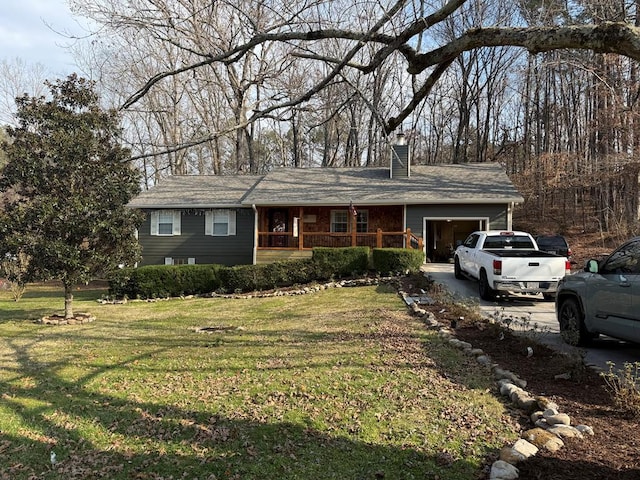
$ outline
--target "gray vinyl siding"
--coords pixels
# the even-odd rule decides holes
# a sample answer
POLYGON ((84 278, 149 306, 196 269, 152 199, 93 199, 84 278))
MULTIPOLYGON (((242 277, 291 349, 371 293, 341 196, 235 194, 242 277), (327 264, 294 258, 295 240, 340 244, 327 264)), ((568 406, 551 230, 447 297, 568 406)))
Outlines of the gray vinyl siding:
POLYGON ((181 235, 171 236, 150 236, 150 210, 147 214, 144 222, 139 229, 139 242, 142 247, 142 260, 139 265, 163 265, 166 257, 181 259, 195 258, 195 264, 213 264, 232 265, 253 264, 254 230, 254 213, 252 209, 236 209, 236 235, 226 236, 205 236, 205 216, 204 211, 192 213, 182 213, 181 222, 181 235))
POLYGON ((417 235, 421 236, 423 229, 423 220, 425 217, 432 218, 489 218, 489 223, 488 227, 492 229, 507 229, 507 220, 508 204, 456 204, 454 205, 408 205, 406 212, 406 226, 417 235))

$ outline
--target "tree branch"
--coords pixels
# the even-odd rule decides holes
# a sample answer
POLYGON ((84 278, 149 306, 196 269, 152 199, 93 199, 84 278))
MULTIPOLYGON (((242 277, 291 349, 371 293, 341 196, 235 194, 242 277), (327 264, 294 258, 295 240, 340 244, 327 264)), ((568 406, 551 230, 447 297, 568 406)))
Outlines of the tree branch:
POLYGON ((509 46, 523 47, 533 54, 554 50, 565 49, 576 49, 591 50, 597 53, 615 53, 640 61, 640 29, 629 24, 618 22, 605 22, 597 25, 589 25, 562 27, 483 28, 470 30, 461 36, 446 45, 427 53, 417 55, 410 61, 408 70, 409 74, 419 74, 431 66, 438 65, 455 58, 463 52, 484 47, 509 46))

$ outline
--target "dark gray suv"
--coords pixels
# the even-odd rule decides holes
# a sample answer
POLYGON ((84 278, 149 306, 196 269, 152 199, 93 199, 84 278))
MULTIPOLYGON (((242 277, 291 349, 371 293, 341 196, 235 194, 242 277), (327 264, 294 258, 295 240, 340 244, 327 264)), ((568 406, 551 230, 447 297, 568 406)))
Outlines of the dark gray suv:
POLYGON ((559 285, 556 298, 556 313, 562 337, 568 343, 574 345, 584 345, 601 334, 628 341, 640 343, 640 236, 626 242, 603 260, 589 260, 583 271, 565 276, 559 285))

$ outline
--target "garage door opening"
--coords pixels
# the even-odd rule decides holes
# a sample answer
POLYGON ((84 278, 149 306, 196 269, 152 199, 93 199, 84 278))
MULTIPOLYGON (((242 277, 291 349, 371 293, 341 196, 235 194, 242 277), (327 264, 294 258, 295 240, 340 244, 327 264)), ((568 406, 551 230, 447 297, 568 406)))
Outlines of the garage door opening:
POLYGON ((452 262, 454 249, 462 243, 467 237, 471 233, 478 230, 485 230, 488 220, 475 218, 476 219, 425 219, 425 251, 427 262, 436 263, 445 263, 452 262))

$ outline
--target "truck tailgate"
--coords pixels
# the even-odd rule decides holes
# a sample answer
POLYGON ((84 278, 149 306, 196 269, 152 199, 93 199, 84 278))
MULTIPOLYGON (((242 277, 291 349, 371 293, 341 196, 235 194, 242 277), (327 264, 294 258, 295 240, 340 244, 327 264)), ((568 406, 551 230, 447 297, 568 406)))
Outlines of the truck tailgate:
POLYGON ((502 258, 502 271, 500 278, 507 280, 516 280, 528 282, 558 280, 565 276, 566 260, 564 257, 532 257, 530 258, 502 258))

